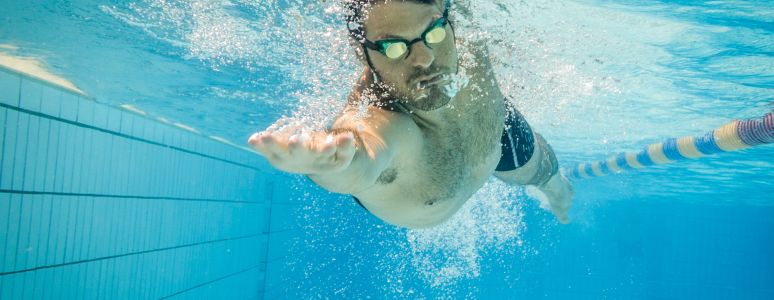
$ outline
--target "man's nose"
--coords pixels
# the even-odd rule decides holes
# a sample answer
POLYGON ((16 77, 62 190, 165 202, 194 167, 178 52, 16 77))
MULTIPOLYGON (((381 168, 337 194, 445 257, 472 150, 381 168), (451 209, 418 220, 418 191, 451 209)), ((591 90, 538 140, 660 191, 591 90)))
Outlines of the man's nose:
POLYGON ((412 46, 416 49, 412 49, 411 57, 413 66, 419 68, 427 68, 431 66, 434 61, 434 55, 432 51, 428 46, 421 42, 415 44, 412 46))

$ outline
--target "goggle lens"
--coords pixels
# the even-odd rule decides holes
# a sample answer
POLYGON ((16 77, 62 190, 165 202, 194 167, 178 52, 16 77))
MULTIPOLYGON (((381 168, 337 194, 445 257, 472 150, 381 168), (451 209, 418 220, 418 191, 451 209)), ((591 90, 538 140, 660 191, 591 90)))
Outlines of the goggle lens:
MULTIPOLYGON (((388 58, 393 59, 397 59, 401 57, 408 52, 408 46, 406 42, 400 41, 392 41, 390 42, 382 42, 382 51, 388 58)), ((445 39, 446 35, 446 31, 442 24, 440 24, 435 27, 426 33, 424 37, 424 42, 427 44, 436 44, 440 43, 445 39)))
POLYGON ((425 43, 436 44, 441 42, 445 39, 446 35, 446 30, 442 27, 437 27, 429 31, 425 36, 425 43))
POLYGON ((384 46, 383 51, 386 56, 391 59, 397 59, 404 55, 408 50, 406 43, 402 42, 395 42, 384 46))

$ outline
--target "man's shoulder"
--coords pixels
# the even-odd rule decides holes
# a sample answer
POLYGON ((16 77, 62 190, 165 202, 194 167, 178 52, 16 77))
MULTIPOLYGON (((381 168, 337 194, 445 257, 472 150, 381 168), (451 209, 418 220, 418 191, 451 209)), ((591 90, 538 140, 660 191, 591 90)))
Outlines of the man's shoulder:
POLYGON ((356 122, 363 121, 369 123, 383 123, 406 122, 410 122, 412 119, 401 111, 395 108, 393 104, 386 101, 383 103, 362 100, 360 101, 356 101, 348 102, 343 110, 337 118, 337 122, 356 122))
POLYGON ((389 97, 386 93, 372 89, 366 81, 365 83, 362 79, 357 82, 347 99, 347 103, 344 110, 344 113, 351 112, 356 112, 395 113, 399 113, 402 111, 397 108, 396 104, 393 98, 389 97))

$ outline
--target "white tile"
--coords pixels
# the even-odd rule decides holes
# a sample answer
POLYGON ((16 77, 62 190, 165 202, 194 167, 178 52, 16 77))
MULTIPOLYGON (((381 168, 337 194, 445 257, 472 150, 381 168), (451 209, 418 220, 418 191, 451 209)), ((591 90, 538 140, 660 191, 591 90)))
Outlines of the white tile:
POLYGON ((86 144, 84 136, 85 129, 77 126, 73 126, 72 140, 70 142, 72 151, 69 152, 69 173, 70 180, 66 187, 65 191, 69 192, 80 193, 82 190, 81 184, 83 177, 83 166, 84 162, 87 158, 83 150, 86 144))
POLYGON ((108 124, 107 129, 114 132, 120 132, 121 122, 122 112, 118 109, 113 107, 109 107, 107 112, 108 116, 108 124))
POLYGON ((95 197, 88 196, 80 197, 80 204, 78 208, 78 220, 75 226, 76 236, 76 243, 74 246, 75 255, 73 259, 78 261, 101 257, 91 250, 96 246, 106 246, 106 240, 99 240, 95 239, 96 233, 101 230, 96 222, 99 218, 99 216, 95 215, 98 211, 98 204, 95 197))
POLYGON ((115 288, 120 269, 119 259, 112 259, 107 261, 106 273, 108 273, 104 288, 106 296, 102 299, 113 299, 117 298, 116 292, 115 288))
POLYGON ((41 111, 40 110, 41 100, 44 86, 40 83, 33 80, 23 79, 21 83, 20 107, 29 110, 37 112, 41 111))
POLYGON ((186 149, 185 148, 184 139, 185 141, 184 135, 182 130, 175 128, 173 128, 173 145, 178 148, 182 149, 186 149))
POLYGON ((71 286, 75 288, 73 299, 88 299, 84 295, 84 290, 86 289, 86 285, 85 281, 86 281, 87 270, 88 264, 86 263, 83 263, 72 266, 75 268, 74 275, 74 280, 75 284, 71 286))
POLYGON ((43 269, 34 272, 34 280, 35 284, 33 293, 31 299, 49 299, 52 297, 46 298, 46 295, 49 286, 53 284, 49 279, 50 277, 50 273, 48 269, 43 269))
POLYGON ((16 173, 24 176, 20 190, 33 191, 37 180, 41 177, 36 173, 38 169, 37 166, 46 162, 39 160, 40 150, 41 146, 38 141, 39 140, 40 126, 40 118, 36 116, 29 116, 27 136, 25 155, 26 157, 22 173, 16 173))
POLYGON ((25 113, 19 113, 18 128, 17 126, 18 133, 16 137, 14 154, 13 158, 14 164, 12 174, 12 183, 10 188, 16 190, 22 190, 23 186, 25 168, 26 160, 28 156, 27 149, 28 139, 29 115, 25 113))
POLYGON ((107 171, 105 168, 100 168, 101 163, 99 149, 98 150, 97 140, 101 133, 95 130, 86 130, 86 143, 83 150, 86 154, 87 159, 84 162, 84 172, 85 174, 84 183, 82 184, 84 193, 91 194, 97 193, 96 182, 98 177, 106 175, 107 171))
POLYGON ((9 208, 4 217, 8 225, 6 232, 7 232, 6 244, 2 245, 5 247, 5 256, 0 258, 0 272, 7 272, 15 270, 15 262, 17 251, 19 228, 19 223, 22 216, 22 205, 21 196, 17 194, 11 194, 8 200, 9 204, 9 208))
POLYGON ((108 162, 106 158, 108 149, 107 148, 107 141, 109 141, 109 135, 102 132, 94 132, 94 137, 92 141, 93 149, 94 149, 92 157, 93 161, 92 167, 92 171, 94 174, 92 191, 97 194, 103 194, 107 193, 105 186, 106 183, 110 178, 111 171, 108 167, 108 162))
POLYGON ((108 207, 113 199, 102 197, 93 199, 92 203, 93 205, 92 212, 92 228, 94 229, 92 233, 92 240, 97 242, 91 244, 89 251, 91 257, 103 257, 111 254, 107 252, 107 244, 109 235, 109 227, 112 221, 109 212, 108 207))
POLYGON ((95 102, 92 100, 79 97, 78 96, 79 105, 78 103, 77 119, 76 117, 77 122, 84 124, 94 126, 94 112, 95 102))
POLYGON ((132 115, 133 119, 131 133, 132 136, 142 139, 147 139, 146 132, 146 128, 148 124, 148 120, 141 116, 134 114, 132 115))
POLYGON ((88 281, 86 285, 85 290, 84 299, 101 299, 99 296, 99 286, 97 283, 102 279, 100 278, 102 265, 101 261, 96 261, 88 264, 88 281))
POLYGON ((78 179, 78 163, 81 159, 80 154, 80 135, 81 128, 74 125, 68 125, 67 128, 65 156, 63 158, 63 174, 61 188, 62 186, 62 192, 77 192, 77 187, 76 182, 78 179))
POLYGON ((34 185, 32 186, 32 190, 39 191, 45 191, 45 184, 48 178, 46 178, 47 173, 46 171, 49 165, 54 162, 47 160, 51 140, 49 136, 50 132, 51 120, 43 118, 39 118, 38 131, 37 136, 36 134, 38 149, 38 153, 35 159, 37 161, 36 165, 35 176, 36 176, 34 185))
MULTIPOLYGON (((7 193, 0 193, 0 217, 3 221, 0 224, 0 263, 5 264, 5 256, 7 252, 6 247, 10 241, 9 231, 10 227, 8 216, 11 210, 11 194, 7 193)), ((0 268, 1 273, 3 268, 0 268)))
POLYGON ((67 120, 72 121, 76 121, 78 110, 79 101, 78 96, 73 95, 68 93, 63 93, 61 98, 60 117, 67 120))
POLYGON ((125 162, 122 151, 124 146, 123 142, 125 139, 119 136, 111 135, 111 150, 109 151, 111 176, 113 177, 109 184, 109 194, 116 195, 122 194, 120 190, 123 186, 123 182, 120 180, 123 174, 123 170, 122 167, 125 162))
POLYGON ((51 195, 42 195, 38 198, 41 204, 41 211, 39 219, 40 223, 40 233, 37 237, 37 249, 35 266, 42 266, 49 265, 48 256, 52 246, 53 246, 52 237, 52 227, 51 221, 53 213, 53 202, 58 200, 51 195))
POLYGON ((162 143, 162 139, 163 125, 157 122, 153 122, 151 126, 151 130, 149 135, 149 139, 154 142, 158 143, 162 143))
POLYGON ((79 252, 79 260, 94 258, 89 251, 90 244, 98 242, 92 239, 93 231, 94 231, 93 224, 94 202, 94 197, 88 196, 83 198, 83 204, 81 209, 80 228, 81 237, 79 239, 78 254, 79 252))
POLYGON ((49 269, 44 269, 40 270, 41 274, 40 278, 41 278, 38 284, 41 285, 41 292, 40 296, 35 299, 51 299, 55 298, 54 294, 56 287, 58 284, 55 280, 56 272, 57 268, 51 268, 49 269))
POLYGON ((57 117, 59 116, 62 99, 63 92, 59 89, 47 88, 43 90, 41 101, 41 105, 40 112, 47 115, 57 117))
POLYGON ((64 219, 63 217, 64 213, 65 201, 64 197, 60 196, 54 196, 51 206, 52 212, 51 217, 49 221, 51 230, 49 233, 49 245, 47 255, 45 261, 46 265, 52 265, 58 263, 58 258, 61 254, 61 248, 63 240, 62 233, 65 227, 62 223, 64 219))
POLYGON ((60 133, 61 123, 57 121, 49 121, 50 128, 49 129, 49 133, 47 138, 48 144, 47 158, 46 159, 45 183, 42 190, 50 192, 54 190, 54 184, 56 180, 56 170, 60 165, 57 159, 57 154, 61 148, 59 137, 60 133))
POLYGON ((81 182, 78 189, 78 192, 88 194, 93 193, 93 180, 95 177, 96 173, 93 168, 95 161, 93 149, 93 136, 95 131, 91 129, 82 129, 83 143, 81 143, 80 151, 83 157, 80 161, 81 164, 79 168, 81 171, 81 182))
POLYGON ((29 269, 38 266, 38 255, 40 246, 39 239, 42 234, 41 227, 41 223, 43 208, 42 195, 26 195, 25 198, 26 203, 29 208, 29 221, 28 228, 25 233, 26 238, 26 247, 25 251, 27 255, 27 259, 22 262, 23 269, 29 269))
POLYGON ((101 103, 97 103, 94 108, 94 126, 105 129, 109 129, 109 107, 101 103))
POLYGON ((62 221, 63 238, 60 252, 60 262, 72 262, 74 257, 75 231, 75 223, 77 219, 77 215, 79 200, 77 196, 69 196, 63 198, 62 201, 66 203, 64 207, 64 213, 62 221))
POLYGON ((106 279, 105 272, 105 267, 106 263, 104 259, 99 261, 95 261, 94 264, 93 273, 94 283, 92 284, 93 292, 90 299, 105 299, 103 291, 106 279))
POLYGON ((132 135, 132 124, 134 117, 135 116, 131 113, 122 111, 121 114, 121 121, 120 132, 127 135, 132 135))
POLYGON ((20 88, 21 82, 21 77, 15 74, 11 74, 0 70, 0 103, 6 104, 10 105, 14 107, 18 107, 19 103, 20 88))
MULTIPOLYGON (((10 147, 10 141, 14 139, 8 139, 7 136, 12 134, 16 132, 15 125, 16 127, 15 120, 10 124, 8 119, 9 111, 8 109, 0 107, 0 117, 3 117, 0 120, 0 188, 3 188, 2 181, 3 183, 4 170, 3 172, 5 161, 11 162, 10 154, 7 157, 5 149, 7 140, 10 147)), ((10 175, 8 175, 10 179, 10 175)))
POLYGON ((74 126, 69 124, 59 123, 61 125, 58 126, 59 134, 58 140, 59 144, 55 163, 56 167, 53 186, 54 186, 53 192, 63 192, 65 185, 65 181, 70 179, 68 171, 68 165, 71 164, 71 160, 68 156, 73 144, 71 138, 74 126))
POLYGON ((81 247, 84 240, 84 222, 86 213, 86 209, 88 201, 84 196, 75 196, 68 199, 74 203, 70 206, 71 212, 68 223, 69 230, 68 241, 68 253, 69 259, 66 261, 76 261, 84 259, 82 249, 81 247))
POLYGON ((0 176, 0 188, 6 189, 10 189, 12 186, 14 175, 14 167, 18 159, 16 156, 17 140, 19 140, 19 121, 20 113, 13 110, 6 110, 5 131, 5 138, 3 146, 2 164, 3 162, 2 173, 0 176))
POLYGON ((67 285, 66 281, 68 277, 67 267, 62 267, 58 268, 55 268, 52 276, 55 283, 56 281, 52 294, 61 299, 65 299, 65 294, 67 291, 67 285))
POLYGON ((65 292, 62 297, 64 299, 77 299, 76 293, 80 289, 77 285, 77 272, 80 265, 68 265, 70 266, 63 267, 64 271, 63 283, 65 292))
POLYGON ((26 274, 15 274, 7 276, 0 277, 0 281, 2 282, 2 289, 0 289, 0 299, 22 299, 24 276, 26 274))
POLYGON ((86 218, 88 203, 90 202, 88 198, 84 196, 78 196, 73 198, 78 200, 75 209, 75 215, 74 222, 72 226, 73 235, 72 246, 72 255, 70 261, 77 261, 85 259, 82 245, 85 241, 86 218))
POLYGON ((116 144, 115 140, 119 138, 112 134, 108 134, 106 142, 105 158, 107 161, 107 165, 106 163, 107 170, 110 170, 110 175, 111 179, 109 180, 106 179, 104 185, 104 193, 112 195, 116 194, 115 189, 118 183, 115 179, 117 173, 116 168, 118 158, 116 154, 116 144))
POLYGON ((105 226, 102 226, 107 234, 107 238, 105 239, 107 242, 103 250, 107 255, 117 254, 116 248, 117 244, 116 243, 117 239, 116 235, 118 234, 116 229, 117 225, 121 221, 118 216, 118 213, 120 209, 121 201, 120 199, 108 199, 105 206, 106 216, 108 216, 107 222, 105 226))

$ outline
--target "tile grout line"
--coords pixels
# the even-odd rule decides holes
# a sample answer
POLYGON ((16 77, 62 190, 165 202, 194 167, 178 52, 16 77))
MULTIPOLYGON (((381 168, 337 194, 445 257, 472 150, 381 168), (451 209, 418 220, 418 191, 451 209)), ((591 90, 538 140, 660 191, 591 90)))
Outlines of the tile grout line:
POLYGON ((157 142, 133 136, 129 134, 114 131, 86 124, 76 121, 69 120, 59 117, 57 117, 38 112, 33 111, 19 107, 15 107, 4 103, 0 103, 0 107, 2 107, 35 116, 50 119, 84 128, 95 130, 124 138, 171 149, 190 154, 219 161, 230 164, 235 165, 260 172, 267 172, 264 170, 241 163, 186 149, 177 146, 173 146, 159 142, 157 142))
POLYGON ((102 257, 69 262, 26 269, 0 273, 0 276, 5 276, 47 269, 62 267, 66 266, 99 261, 118 258, 143 254, 172 250, 196 246, 216 243, 239 240, 253 238, 262 236, 264 234, 251 234, 248 235, 230 238, 226 238, 215 240, 193 243, 186 244, 155 249, 132 252, 102 257))

